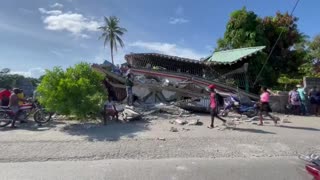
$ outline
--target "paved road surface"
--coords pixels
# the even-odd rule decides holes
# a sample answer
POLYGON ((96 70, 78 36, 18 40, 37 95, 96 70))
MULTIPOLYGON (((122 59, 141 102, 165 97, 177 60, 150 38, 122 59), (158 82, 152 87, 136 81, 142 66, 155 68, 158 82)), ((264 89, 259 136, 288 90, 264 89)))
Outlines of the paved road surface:
POLYGON ((216 179, 221 180, 258 180, 298 180, 311 179, 303 169, 303 163, 294 158, 264 158, 242 159, 239 158, 235 159, 176 159, 142 160, 110 160, 88 161, 62 161, 40 162, 1 163, 0 164, 1 174, 0 179, 17 180, 29 179, 31 180, 44 179, 48 180, 61 179, 75 180, 90 179, 102 179, 115 180, 113 179, 148 180, 150 179, 155 180, 212 180, 216 179))

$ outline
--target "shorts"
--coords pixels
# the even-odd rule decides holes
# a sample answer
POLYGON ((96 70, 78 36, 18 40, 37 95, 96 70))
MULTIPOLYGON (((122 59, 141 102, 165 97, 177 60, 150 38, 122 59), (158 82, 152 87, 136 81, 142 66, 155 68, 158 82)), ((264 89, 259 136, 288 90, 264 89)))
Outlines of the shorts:
POLYGON ((263 102, 262 104, 261 102, 260 108, 260 112, 272 112, 271 108, 268 102, 263 102))
POLYGON ((210 112, 211 116, 216 116, 218 114, 217 109, 218 108, 211 109, 213 108, 210 108, 210 112))
POLYGON ((17 114, 19 111, 19 107, 17 106, 14 106, 10 107, 11 111, 15 114, 17 114))

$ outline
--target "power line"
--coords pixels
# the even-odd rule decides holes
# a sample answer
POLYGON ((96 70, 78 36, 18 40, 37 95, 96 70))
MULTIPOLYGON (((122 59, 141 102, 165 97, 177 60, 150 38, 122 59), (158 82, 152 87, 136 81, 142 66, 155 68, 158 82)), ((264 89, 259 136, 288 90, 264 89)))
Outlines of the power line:
MULTIPOLYGON (((257 81, 265 67, 273 52, 284 31, 284 29, 282 29, 277 39, 270 52, 266 60, 256 78, 253 85, 256 85, 257 81)), ((292 16, 296 8, 300 1, 301 0, 297 0, 290 14, 290 16, 292 16)))

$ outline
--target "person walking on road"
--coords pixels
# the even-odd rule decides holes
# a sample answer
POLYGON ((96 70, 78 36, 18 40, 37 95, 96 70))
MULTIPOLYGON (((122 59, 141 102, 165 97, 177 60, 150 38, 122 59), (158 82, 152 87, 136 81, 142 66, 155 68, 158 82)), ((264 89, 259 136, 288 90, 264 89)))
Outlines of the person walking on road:
POLYGON ((266 87, 262 87, 261 89, 262 93, 260 96, 260 111, 259 115, 260 119, 260 123, 259 125, 263 126, 263 113, 266 113, 267 117, 268 115, 274 122, 276 126, 278 120, 279 120, 278 118, 271 115, 270 116, 271 108, 269 104, 270 100, 270 93, 266 87))
POLYGON ((308 103, 307 94, 305 90, 305 87, 300 86, 302 85, 297 85, 298 90, 296 91, 298 91, 301 102, 301 112, 303 116, 307 115, 308 113, 308 103))
POLYGON ((300 110, 301 102, 299 94, 297 90, 297 87, 294 87, 292 91, 289 92, 288 103, 292 106, 293 114, 296 115, 300 115, 300 110))
POLYGON ((209 86, 210 94, 210 110, 211 118, 211 122, 210 126, 207 127, 211 129, 214 128, 214 118, 216 117, 222 121, 225 126, 226 120, 222 118, 218 115, 218 108, 217 93, 215 91, 216 86, 213 84, 209 86))

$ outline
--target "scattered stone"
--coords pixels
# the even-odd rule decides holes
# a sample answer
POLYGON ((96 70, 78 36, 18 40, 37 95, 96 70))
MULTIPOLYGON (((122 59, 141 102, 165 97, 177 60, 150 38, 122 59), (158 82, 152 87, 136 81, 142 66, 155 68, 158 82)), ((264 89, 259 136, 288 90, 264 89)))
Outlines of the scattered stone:
POLYGON ((227 120, 226 124, 227 126, 231 126, 235 127, 236 125, 234 121, 235 120, 227 120))
POLYGON ((193 120, 188 123, 188 125, 194 125, 195 126, 200 124, 200 123, 199 119, 195 119, 197 120, 193 120))
POLYGON ((233 121, 240 121, 242 119, 235 117, 237 118, 233 118, 233 121))
POLYGON ((157 140, 166 141, 166 139, 164 138, 157 138, 157 140))
POLYGON ((175 121, 171 120, 169 122, 170 124, 174 124, 175 121))
POLYGON ((182 128, 183 131, 190 131, 190 129, 188 128, 182 128))
POLYGON ((175 123, 181 125, 187 124, 187 121, 186 120, 177 119, 176 118, 175 123))
POLYGON ((170 132, 178 132, 178 129, 174 127, 171 127, 170 130, 170 132))

